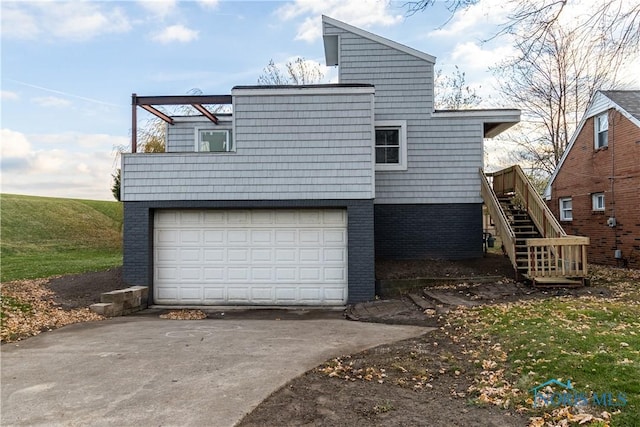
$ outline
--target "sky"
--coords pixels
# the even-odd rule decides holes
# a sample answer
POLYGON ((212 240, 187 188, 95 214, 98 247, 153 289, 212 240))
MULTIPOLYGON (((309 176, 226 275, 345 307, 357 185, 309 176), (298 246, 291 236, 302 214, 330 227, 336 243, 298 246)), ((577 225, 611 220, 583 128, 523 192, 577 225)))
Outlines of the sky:
MULTIPOLYGON (((163 1, 4 1, 0 2, 1 24, 1 98, 0 102, 1 192, 7 193, 103 200, 114 200, 111 192, 112 174, 118 165, 117 147, 130 147, 131 129, 131 95, 183 95, 196 88, 209 95, 228 94, 235 85, 254 85, 271 58, 278 65, 300 57, 323 64, 324 55, 321 34, 321 15, 326 15, 435 56, 437 68, 448 74, 457 65, 466 75, 467 81, 483 97, 485 105, 513 108, 496 97, 494 76, 487 69, 513 52, 508 39, 503 37, 486 42, 506 19, 506 11, 501 0, 483 0, 463 13, 452 16, 441 0, 426 11, 407 16, 406 1, 364 0, 227 1, 221 0, 163 1)), ((326 82, 336 82, 337 70, 323 66, 326 82)), ((139 108, 139 126, 144 124, 145 116, 139 108)))

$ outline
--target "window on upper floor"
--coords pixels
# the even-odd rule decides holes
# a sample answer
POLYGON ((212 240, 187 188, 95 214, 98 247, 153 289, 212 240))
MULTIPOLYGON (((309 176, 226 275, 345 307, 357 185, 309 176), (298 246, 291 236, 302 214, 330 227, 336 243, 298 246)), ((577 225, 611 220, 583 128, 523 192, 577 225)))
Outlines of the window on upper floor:
POLYGON ((559 204, 560 220, 563 221, 570 221, 573 219, 572 214, 572 198, 560 198, 559 200, 559 204))
POLYGON ((201 152, 227 152, 233 150, 232 135, 230 130, 203 128, 196 128, 196 135, 195 150, 201 152))
POLYGON ((407 170, 407 150, 406 121, 402 120, 395 120, 393 121, 377 121, 375 124, 375 152, 376 170, 407 170))
POLYGON ((604 193, 593 193, 592 196, 592 210, 595 211, 604 211, 605 209, 605 198, 604 193))
POLYGON ((595 149, 599 149, 608 146, 608 113, 604 113, 595 117, 595 138, 594 143, 595 149))

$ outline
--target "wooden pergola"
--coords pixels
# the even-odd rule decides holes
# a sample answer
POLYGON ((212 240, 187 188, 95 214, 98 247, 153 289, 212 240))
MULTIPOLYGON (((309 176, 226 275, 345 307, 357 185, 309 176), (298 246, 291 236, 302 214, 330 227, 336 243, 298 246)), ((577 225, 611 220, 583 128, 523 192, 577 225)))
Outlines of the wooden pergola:
POLYGON ((137 153, 137 107, 140 107, 169 124, 173 125, 173 119, 161 111, 154 107, 154 105, 190 105, 213 123, 218 124, 218 119, 215 114, 208 110, 204 105, 227 105, 232 104, 232 95, 197 95, 175 96, 139 96, 134 93, 132 95, 132 138, 131 153, 137 153))

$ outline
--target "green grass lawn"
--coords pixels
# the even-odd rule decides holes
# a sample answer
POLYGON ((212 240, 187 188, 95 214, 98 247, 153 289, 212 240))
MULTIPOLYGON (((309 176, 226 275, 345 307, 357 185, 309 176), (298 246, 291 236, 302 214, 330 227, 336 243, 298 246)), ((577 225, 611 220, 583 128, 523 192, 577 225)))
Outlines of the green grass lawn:
MULTIPOLYGON (((612 415, 611 426, 640 426, 640 306, 638 272, 628 271, 629 276, 617 278, 598 277, 598 274, 610 274, 611 269, 599 268, 592 280, 596 286, 610 287, 614 295, 611 299, 597 296, 553 298, 482 307, 471 311, 462 324, 480 342, 488 343, 484 357, 496 360, 498 365, 488 374, 495 374, 497 369, 503 369, 495 383, 489 385, 516 391, 500 396, 502 400, 511 399, 511 404, 529 410, 531 414, 547 421, 560 420, 562 407, 572 406, 584 397, 591 413, 597 415, 605 411, 612 415), (574 390, 566 391, 556 385, 536 402, 532 389, 551 379, 570 382, 574 390)), ((580 411, 571 409, 574 416, 580 411)), ((494 365, 488 362, 485 367, 494 365)), ((576 421, 569 425, 578 425, 576 421)))
POLYGON ((54 275, 104 270, 122 264, 122 204, 117 202, 38 197, 6 194, 0 194, 0 218, 1 236, 0 243, 1 281, 49 277, 54 275))

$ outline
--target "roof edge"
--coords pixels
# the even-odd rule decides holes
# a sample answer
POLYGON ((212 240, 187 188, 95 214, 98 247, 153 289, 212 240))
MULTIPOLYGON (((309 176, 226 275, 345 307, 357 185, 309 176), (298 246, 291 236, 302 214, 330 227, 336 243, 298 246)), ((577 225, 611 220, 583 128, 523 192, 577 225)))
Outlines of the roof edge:
POLYGON ((418 50, 370 32, 343 22, 325 15, 322 15, 322 22, 337 27, 365 38, 403 52, 434 64, 436 61, 436 57, 418 50))

